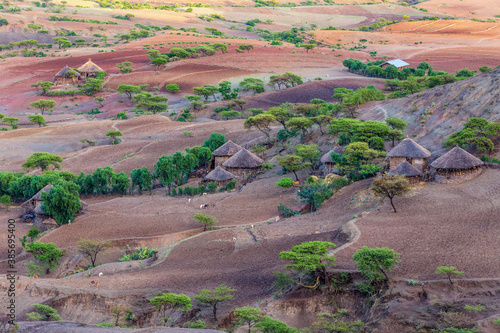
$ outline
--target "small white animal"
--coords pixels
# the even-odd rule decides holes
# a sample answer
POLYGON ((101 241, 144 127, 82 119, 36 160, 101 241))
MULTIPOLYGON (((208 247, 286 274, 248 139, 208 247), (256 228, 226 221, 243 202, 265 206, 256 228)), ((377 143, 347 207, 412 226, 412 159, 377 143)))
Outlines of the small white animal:
POLYGON ((100 271, 99 276, 102 276, 104 274, 101 272, 100 271))
POLYGON ((236 240, 236 237, 233 237, 233 241, 236 242, 237 238, 236 240))
POLYGON ((203 205, 200 205, 200 209, 203 209, 203 205))
POLYGON ((188 203, 190 203, 191 199, 190 197, 188 200, 188 203))
POLYGON ((203 193, 203 196, 206 196, 207 194, 208 193, 203 193))
POLYGON ((254 225, 252 223, 251 228, 254 228, 254 225))

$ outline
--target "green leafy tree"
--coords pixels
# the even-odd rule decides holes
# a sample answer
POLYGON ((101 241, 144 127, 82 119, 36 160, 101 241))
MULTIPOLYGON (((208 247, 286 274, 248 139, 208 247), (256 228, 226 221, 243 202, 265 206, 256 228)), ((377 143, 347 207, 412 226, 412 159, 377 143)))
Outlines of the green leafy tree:
POLYGON ((490 122, 482 118, 470 118, 464 125, 464 129, 456 132, 449 136, 445 143, 446 146, 451 146, 458 145, 462 147, 471 146, 478 152, 491 151, 494 149, 494 145, 493 141, 500 135, 500 123, 496 122, 490 122))
POLYGON ((396 265, 400 260, 400 254, 386 247, 378 248, 369 248, 364 245, 361 249, 357 250, 352 259, 356 262, 359 272, 365 277, 372 281, 379 282, 388 280, 387 273, 385 272, 390 272, 394 265, 396 265))
POLYGON ((2 123, 11 126, 13 130, 14 129, 18 128, 18 124, 19 120, 18 118, 10 117, 3 117, 2 119, 2 123))
POLYGON ((240 44, 239 47, 240 50, 249 52, 254 49, 254 46, 249 44, 240 44))
POLYGON ((288 171, 290 171, 294 174, 296 181, 300 181, 296 172, 302 170, 303 170, 311 166, 311 162, 305 162, 301 156, 293 155, 286 155, 276 158, 278 159, 278 163, 288 171))
POLYGON ((82 89, 86 91, 88 94, 92 94, 101 90, 103 86, 104 81, 103 79, 93 78, 87 78, 86 82, 82 85, 82 89))
POLYGON ((260 131, 265 134, 268 140, 270 139, 271 125, 273 123, 277 120, 276 119, 273 115, 267 113, 263 113, 255 116, 252 116, 246 119, 244 123, 244 128, 249 129, 253 128, 254 127, 258 129, 260 131))
POLYGON ((25 248, 26 252, 31 253, 38 262, 45 264, 46 268, 46 274, 49 274, 51 269, 55 268, 60 264, 59 262, 63 255, 64 255, 64 251, 59 249, 54 243, 44 243, 35 241, 26 244, 25 248))
POLYGON ((176 84, 167 84, 165 87, 166 90, 171 93, 176 93, 180 91, 180 89, 178 85, 176 84))
POLYGON ((226 142, 225 136, 222 134, 216 132, 212 132, 214 133, 211 133, 209 139, 205 141, 202 145, 202 147, 208 147, 212 152, 221 146, 226 142))
POLYGON ((97 257, 99 253, 104 252, 112 246, 112 243, 108 241, 102 241, 94 239, 80 239, 77 243, 77 248, 79 253, 81 254, 89 260, 92 266, 96 266, 97 257))
POLYGON ((217 287, 213 290, 206 289, 202 289, 194 298, 197 302, 203 305, 212 307, 213 317, 216 322, 217 320, 217 307, 222 304, 234 298, 234 293, 236 290, 224 285, 222 285, 217 287))
POLYGON ((46 123, 45 118, 41 115, 28 115, 28 119, 29 119, 31 123, 36 124, 40 125, 38 126, 41 127, 42 125, 46 125, 46 123))
POLYGON ((245 78, 239 83, 239 87, 244 91, 248 91, 250 90, 255 93, 259 93, 264 92, 264 82, 262 79, 254 78, 245 78))
POLYGON ((118 85, 117 90, 119 92, 127 95, 129 99, 131 99, 133 94, 136 94, 140 92, 140 87, 138 86, 122 84, 123 85, 118 85))
POLYGON ((121 141, 118 138, 118 137, 123 135, 123 133, 121 131, 117 130, 109 130, 106 132, 106 136, 110 137, 112 141, 112 144, 117 144, 121 141))
POLYGON ((281 180, 275 183, 277 187, 284 188, 288 188, 292 187, 294 183, 292 179, 287 177, 281 179, 279 179, 281 180))
MULTIPOLYGON (((301 332, 297 329, 289 326, 287 324, 276 319, 274 319, 268 316, 265 316, 262 320, 255 325, 254 328, 263 333, 297 333, 301 332)), ((270 1, 274 1, 276 0, 272 0, 270 1)))
POLYGON ((49 81, 38 81, 30 86, 38 88, 36 89, 40 88, 42 92, 42 95, 45 95, 50 89, 54 84, 53 82, 49 81))
POLYGON ((233 110, 228 110, 220 112, 220 116, 224 118, 230 119, 234 119, 240 117, 241 117, 241 113, 237 111, 233 110))
POLYGON ((152 192, 153 178, 153 174, 149 171, 147 167, 143 167, 141 170, 141 172, 142 186, 148 190, 151 196, 152 192))
POLYGON ((323 128, 323 126, 330 124, 330 123, 333 119, 332 115, 322 114, 315 117, 311 117, 310 120, 319 127, 321 135, 323 135, 325 134, 323 128))
POLYGON ((312 127, 313 123, 311 120, 305 117, 293 117, 286 122, 286 126, 291 130, 302 131, 302 134, 305 136, 310 128, 312 127))
POLYGON ((253 326, 258 322, 263 319, 263 315, 261 310, 257 308, 254 308, 246 306, 244 307, 238 308, 234 310, 235 317, 237 326, 240 326, 244 324, 248 325, 248 333, 251 333, 252 326, 253 326))
POLYGON ((204 167, 206 167, 208 166, 208 162, 211 160, 212 156, 212 151, 207 147, 201 147, 200 150, 197 155, 199 163, 204 165, 204 167))
POLYGON ((153 59, 151 63, 158 68, 157 69, 158 71, 160 68, 161 67, 168 63, 168 59, 162 57, 158 57, 154 59, 153 59))
MULTIPOLYGON (((366 165, 373 166, 372 162, 380 157, 385 156, 385 152, 370 149, 367 142, 354 142, 344 147, 344 154, 342 155, 332 152, 331 157, 342 173, 346 174, 348 178, 353 179, 366 178, 374 174, 370 174, 362 173, 361 170, 366 170, 366 165)), ((379 165, 378 167, 374 167, 375 172, 381 169, 379 165)))
POLYGON ((79 186, 73 182, 60 179, 54 185, 49 192, 44 192, 40 195, 43 202, 41 207, 43 211, 51 215, 59 225, 65 224, 74 220, 74 215, 82 208, 79 196, 79 186))
POLYGON ((279 107, 271 107, 266 113, 271 115, 274 116, 275 120, 276 121, 280 123, 284 128, 286 130, 288 130, 287 125, 287 121, 288 121, 294 117, 295 116, 286 109, 287 108, 279 107))
POLYGON ((321 152, 318 149, 318 145, 316 144, 307 145, 303 144, 300 144, 294 147, 294 149, 296 155, 301 156, 304 160, 309 162, 311 166, 311 169, 314 170, 318 165, 321 156, 321 152))
POLYGON ((60 321, 62 320, 57 311, 51 307, 47 305, 41 304, 33 304, 34 307, 36 312, 27 313, 26 315, 29 321, 60 321))
POLYGON ((384 118, 385 123, 391 127, 393 129, 402 131, 406 129, 408 123, 405 121, 401 119, 394 117, 389 117, 385 119, 384 118))
POLYGON ((105 100, 105 98, 104 97, 100 97, 96 96, 95 99, 96 102, 99 103, 100 108, 101 107, 103 107, 103 104, 102 104, 105 100))
POLYGON ((309 50, 313 50, 316 46, 315 44, 300 44, 300 47, 304 47, 302 48, 306 49, 306 53, 308 53, 309 50))
POLYGON ((5 194, 0 197, 0 204, 4 206, 7 211, 9 211, 9 207, 11 206, 11 197, 9 195, 5 194))
POLYGON ((311 330, 312 333, 357 333, 361 331, 364 327, 364 323, 359 320, 349 320, 349 311, 345 309, 338 309, 337 313, 322 313, 317 315, 321 319, 313 323, 311 330))
POLYGON ((319 281, 322 280, 328 285, 329 281, 328 274, 326 270, 326 266, 334 266, 335 258, 334 256, 329 256, 328 253, 329 249, 336 246, 334 243, 321 241, 310 241, 295 246, 289 251, 284 251, 279 254, 281 259, 291 261, 291 264, 285 266, 286 268, 294 271, 299 274, 304 273, 316 279, 316 284, 309 288, 316 289, 319 285, 319 281))
POLYGON ((177 171, 174 165, 173 158, 168 155, 164 155, 159 158, 158 162, 154 166, 154 177, 159 180, 163 186, 168 186, 169 192, 171 188, 171 184, 176 178, 175 172, 177 171))
POLYGON ((64 37, 55 37, 51 39, 58 45, 59 49, 64 48, 66 48, 71 47, 72 43, 71 42, 68 38, 64 37))
POLYGON ((401 196, 405 194, 411 190, 408 180, 403 176, 395 176, 386 174, 374 180, 372 188, 373 191, 376 196, 389 198, 392 207, 395 213, 397 212, 393 202, 394 196, 401 196))
POLYGON ((55 169, 59 169, 60 167, 59 163, 62 162, 61 156, 48 153, 41 152, 37 152, 32 154, 22 166, 26 170, 34 170, 40 168, 44 172, 51 164, 55 169))
POLYGON ((163 318, 164 326, 169 321, 171 321, 171 317, 176 311, 181 310, 185 312, 190 310, 192 307, 191 298, 184 294, 166 293, 161 294, 163 295, 153 297, 150 301, 150 304, 155 306, 157 310, 163 312, 163 318), (167 310, 170 309, 168 316, 167 315, 167 310))
POLYGON ((200 213, 196 213, 198 214, 193 215, 193 219, 195 219, 197 223, 198 223, 204 226, 204 232, 208 229, 206 228, 212 229, 215 224, 219 222, 214 218, 216 217, 205 215, 207 214, 200 213))
POLYGON ((228 52, 228 49, 226 44, 220 43, 214 43, 213 42, 212 47, 215 51, 219 51, 219 49, 222 53, 223 54, 228 52))
POLYGON ((457 276, 462 275, 465 273, 462 271, 460 271, 456 268, 452 266, 441 266, 437 268, 436 273, 437 275, 444 274, 446 275, 450 283, 450 285, 453 285, 452 276, 457 276))
POLYGON ((142 191, 144 187, 143 184, 142 171, 139 167, 138 169, 133 169, 130 175, 132 183, 131 189, 131 193, 136 187, 138 187, 139 195, 142 195, 142 191))

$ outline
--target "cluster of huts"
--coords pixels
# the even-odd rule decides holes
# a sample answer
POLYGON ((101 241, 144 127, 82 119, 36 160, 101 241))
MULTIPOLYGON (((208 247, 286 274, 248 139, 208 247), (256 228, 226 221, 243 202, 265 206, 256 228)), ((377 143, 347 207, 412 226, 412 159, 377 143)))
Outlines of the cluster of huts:
POLYGON ((57 85, 76 85, 81 82, 85 82, 89 78, 93 78, 97 77, 97 72, 104 70, 89 59, 86 63, 81 66, 77 68, 72 68, 67 65, 60 70, 54 77, 54 83, 57 85))
POLYGON ((223 186, 232 180, 235 180, 239 178, 246 178, 254 174, 261 169, 261 165, 265 162, 260 158, 246 149, 230 140, 212 152, 213 160, 212 165, 214 169, 204 177, 204 181, 209 182, 216 182, 219 186, 223 186))
MULTIPOLYGON (((428 164, 431 157, 431 152, 409 138, 403 140, 386 155, 390 175, 401 175, 407 177, 411 185, 417 183, 424 177, 432 177, 436 182, 443 183, 457 183, 474 178, 481 172, 484 162, 461 148, 457 146, 435 160, 430 165, 428 164)), ((330 156, 332 152, 343 154, 343 147, 337 146, 324 155, 321 160, 324 166, 325 173, 337 173, 335 165, 330 156)))

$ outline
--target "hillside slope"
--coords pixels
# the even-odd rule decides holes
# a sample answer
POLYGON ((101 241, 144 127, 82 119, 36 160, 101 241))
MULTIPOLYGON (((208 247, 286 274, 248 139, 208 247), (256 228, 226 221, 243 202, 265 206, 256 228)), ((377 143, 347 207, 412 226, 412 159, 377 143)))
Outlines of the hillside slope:
POLYGON ((380 120, 391 116, 401 118, 408 122, 407 134, 415 139, 426 148, 436 151, 443 149, 442 144, 450 134, 460 129, 467 120, 472 117, 479 117, 494 121, 500 121, 500 87, 499 83, 500 77, 500 71, 496 70, 490 73, 484 73, 472 78, 466 79, 455 83, 437 87, 399 99, 368 103, 360 108, 359 113, 361 118, 373 120, 380 120))

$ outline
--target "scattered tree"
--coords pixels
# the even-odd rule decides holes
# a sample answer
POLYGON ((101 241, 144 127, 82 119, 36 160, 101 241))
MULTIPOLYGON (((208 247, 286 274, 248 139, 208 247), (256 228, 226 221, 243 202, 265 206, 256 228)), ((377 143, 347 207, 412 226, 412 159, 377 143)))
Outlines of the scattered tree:
POLYGON ((6 194, 0 197, 0 204, 4 206, 7 212, 8 210, 9 212, 9 208, 11 205, 11 197, 8 195, 6 194))
POLYGON ((131 99, 133 94, 136 94, 140 92, 140 86, 128 85, 122 84, 124 85, 118 85, 117 90, 119 92, 123 94, 123 93, 127 95, 129 99, 131 99))
POLYGON ((54 243, 44 243, 35 241, 26 244, 25 248, 26 252, 33 254, 34 258, 38 261, 46 265, 46 274, 49 274, 51 269, 53 269, 59 265, 59 261, 62 257, 64 255, 64 251, 59 249, 54 243))
POLYGON ((115 318, 115 326, 119 326, 119 322, 120 318, 124 316, 126 313, 130 311, 130 308, 126 306, 121 304, 117 304, 110 307, 109 310, 114 318, 115 318))
POLYGON ((302 131, 302 134, 305 136, 310 128, 312 127, 313 123, 311 120, 305 117, 293 117, 286 122, 286 126, 291 130, 302 131))
POLYGON ((106 136, 110 137, 112 140, 112 144, 117 144, 122 140, 118 139, 118 137, 123 135, 123 133, 121 131, 117 130, 109 130, 106 132, 106 136))
POLYGON ((299 182, 298 174, 297 176, 296 171, 299 171, 307 168, 311 166, 311 162, 305 162, 301 156, 293 155, 284 155, 286 156, 277 157, 278 161, 278 163, 288 171, 292 171, 295 176, 295 180, 299 182))
POLYGON ((104 97, 100 97, 96 96, 95 99, 95 101, 101 106, 99 107, 103 107, 103 104, 102 104, 105 100, 105 98, 104 97))
POLYGON ((171 93, 176 93, 180 91, 180 89, 178 85, 176 84, 167 84, 165 87, 166 90, 171 93))
POLYGON ((18 128, 18 124, 19 120, 18 118, 10 117, 3 117, 2 119, 2 123, 7 125, 11 126, 13 130, 17 128, 18 128))
POLYGON ((267 113, 263 113, 255 116, 252 116, 245 120, 244 124, 244 128, 249 129, 253 127, 257 128, 259 130, 266 135, 266 136, 268 140, 270 139, 270 135, 271 129, 270 127, 272 123, 276 121, 276 118, 272 115, 267 113))
POLYGON ((210 306, 212 307, 213 315, 214 320, 217 321, 217 307, 222 304, 230 300, 234 297, 234 293, 236 290, 224 285, 220 285, 213 290, 203 289, 194 297, 197 302, 203 305, 210 306))
POLYGON ((59 163, 62 162, 61 156, 52 154, 50 153, 38 152, 32 154, 22 166, 26 170, 34 170, 40 168, 43 173, 51 164, 55 169, 59 169, 60 167, 59 163))
POLYGON ((40 125, 38 126, 41 127, 42 125, 46 125, 46 123, 45 118, 41 115, 28 115, 28 119, 29 119, 31 123, 36 124, 40 125))
POLYGON ((302 48, 306 49, 306 53, 308 53, 309 50, 313 50, 316 46, 315 44, 300 44, 300 47, 304 47, 302 48))
POLYGON ((84 256, 88 258, 91 263, 91 265, 95 267, 98 254, 102 252, 106 253, 106 250, 112 246, 112 243, 108 241, 101 241, 93 239, 80 239, 77 243, 78 252, 84 256))
POLYGON ((168 321, 172 321, 171 317, 176 311, 180 310, 185 311, 189 311, 192 307, 191 298, 184 294, 166 293, 161 294, 163 295, 153 297, 150 301, 150 304, 154 305, 158 311, 163 312, 163 317, 162 319, 165 326, 168 321), (169 314, 167 317, 166 310, 171 309, 169 314))
POLYGON ((450 285, 453 285, 453 282, 451 278, 453 276, 463 275, 464 273, 463 271, 459 271, 459 270, 452 266, 441 266, 437 268, 436 273, 437 274, 446 274, 450 283, 450 285))
POLYGON ((249 44, 240 44, 239 47, 240 50, 249 52, 254 49, 254 46, 249 44))
POLYGON ((41 99, 30 103, 30 106, 35 108, 39 109, 42 114, 43 115, 45 111, 49 111, 50 112, 55 107, 56 103, 54 100, 45 100, 41 99))
POLYGON ((193 219, 197 220, 196 221, 196 222, 204 226, 204 232, 208 229, 206 228, 212 229, 215 224, 219 222, 214 218, 216 217, 205 215, 207 214, 199 213, 198 213, 193 216, 193 219))
POLYGON ((79 186, 75 183, 71 181, 66 181, 61 179, 52 185, 54 185, 49 192, 42 192, 41 197, 43 202, 41 207, 43 211, 53 216, 54 220, 60 225, 67 223, 74 220, 74 215, 82 208, 79 196, 79 186))
POLYGON ((248 325, 248 333, 251 333, 251 329, 253 325, 254 325, 261 320, 262 320, 263 316, 262 311, 259 309, 246 306, 244 307, 238 308, 234 310, 234 312, 236 319, 236 325, 240 326, 244 324, 248 325))
POLYGON ((62 320, 57 311, 51 307, 47 305, 41 304, 33 304, 34 308, 35 306, 36 312, 27 313, 26 316, 30 321, 60 321, 62 320))
POLYGON ((389 198, 392 207, 395 213, 397 212, 395 207, 393 203, 393 198, 396 196, 401 196, 410 191, 410 186, 408 180, 403 176, 395 176, 386 174, 374 180, 372 189, 376 196, 389 198))
POLYGON ((378 248, 369 248, 364 245, 361 249, 357 250, 352 259, 357 263, 357 267, 361 274, 370 280, 375 282, 386 281, 388 280, 386 271, 389 272, 393 266, 399 262, 400 254, 386 247, 378 248))

